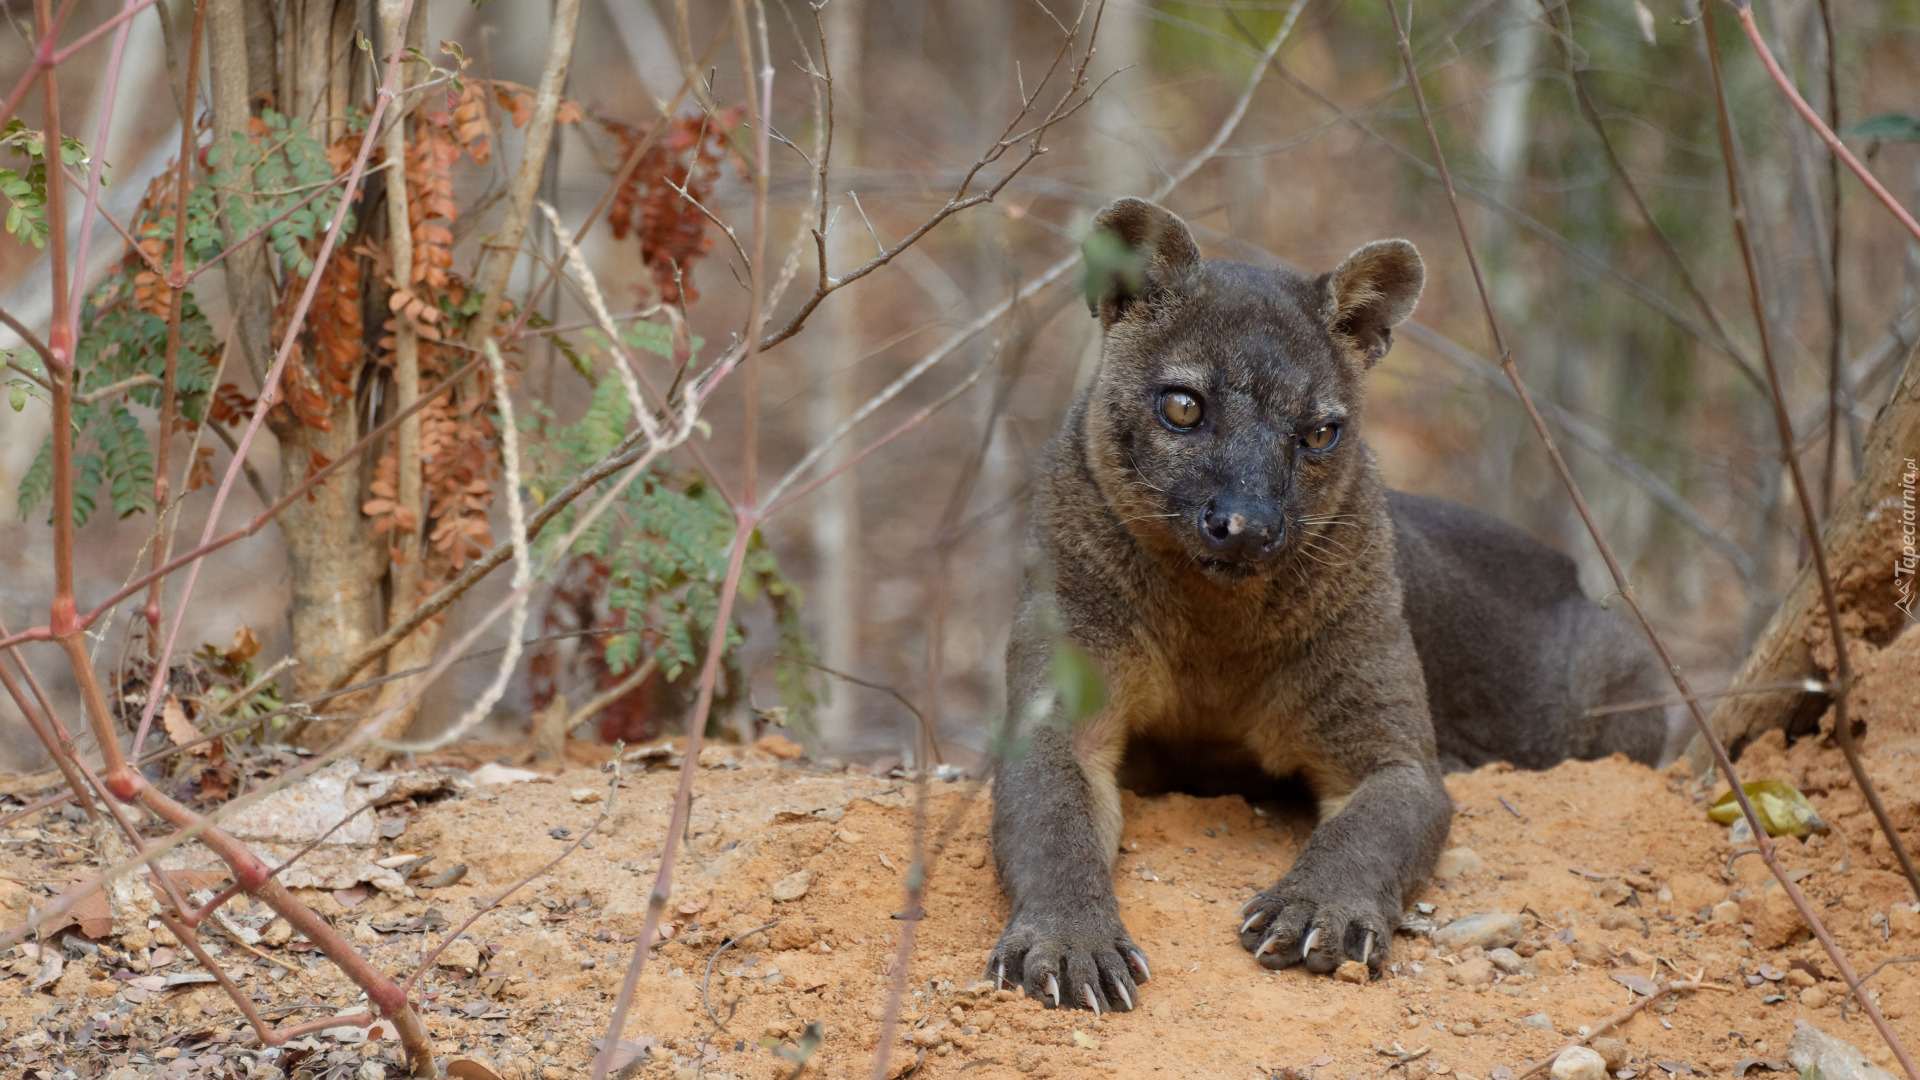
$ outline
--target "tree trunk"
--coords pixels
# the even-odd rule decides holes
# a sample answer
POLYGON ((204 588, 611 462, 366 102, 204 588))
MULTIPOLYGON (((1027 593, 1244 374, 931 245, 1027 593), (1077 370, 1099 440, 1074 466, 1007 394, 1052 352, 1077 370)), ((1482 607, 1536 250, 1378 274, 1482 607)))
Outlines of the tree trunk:
MULTIPOLYGON (((1915 584, 1916 457, 1920 457, 1920 364, 1910 352, 1899 383, 1870 431, 1861 476, 1846 493, 1826 525, 1823 538, 1847 638, 1882 647, 1894 639, 1920 609, 1920 587, 1915 584)), ((1734 680, 1735 687, 1831 677, 1835 658, 1819 583, 1810 560, 1802 569, 1734 680)), ((1710 727, 1734 755, 1760 734, 1778 727, 1792 736, 1814 731, 1831 702, 1827 694, 1785 690, 1724 697, 1710 717, 1710 727)), ((1687 752, 1697 771, 1707 766, 1708 750, 1697 734, 1687 752)))
MULTIPOLYGON (((811 496, 815 572, 808 595, 824 665, 844 672, 859 668, 859 585, 862 557, 859 505, 860 471, 850 470, 811 496)), ((828 238, 829 264, 833 273, 844 273, 870 256, 874 246, 855 208, 841 200, 860 162, 861 131, 866 115, 862 81, 865 0, 829 4, 823 13, 835 113, 828 196, 841 210, 828 238)), ((820 336, 808 339, 805 354, 809 384, 817 389, 808 408, 809 442, 822 443, 856 407, 857 362, 863 354, 863 290, 856 285, 831 298, 820 312, 820 336)), ((852 745, 858 714, 851 686, 832 685, 818 715, 821 744, 839 750, 852 745)), ((845 444, 835 447, 820 464, 825 471, 844 461, 847 450, 845 444)))

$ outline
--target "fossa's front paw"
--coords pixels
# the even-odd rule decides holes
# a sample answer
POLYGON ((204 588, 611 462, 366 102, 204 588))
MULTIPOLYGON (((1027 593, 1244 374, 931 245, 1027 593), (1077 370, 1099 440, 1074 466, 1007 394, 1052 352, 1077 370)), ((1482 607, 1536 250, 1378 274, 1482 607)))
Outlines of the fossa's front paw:
POLYGON ((1328 973, 1350 959, 1367 965, 1371 974, 1379 974, 1389 953, 1392 932, 1398 913, 1383 910, 1376 900, 1348 889, 1295 880, 1291 875, 1256 896, 1240 910, 1244 920, 1239 929, 1240 942, 1265 967, 1277 969, 1299 964, 1316 973, 1328 973))
POLYGON ((998 987, 1019 986, 1047 1007, 1090 1008, 1096 1011, 1131 1011, 1139 999, 1137 984, 1151 978, 1147 960, 1116 917, 1085 916, 1077 918, 1024 917, 1009 923, 989 957, 986 977, 998 987))

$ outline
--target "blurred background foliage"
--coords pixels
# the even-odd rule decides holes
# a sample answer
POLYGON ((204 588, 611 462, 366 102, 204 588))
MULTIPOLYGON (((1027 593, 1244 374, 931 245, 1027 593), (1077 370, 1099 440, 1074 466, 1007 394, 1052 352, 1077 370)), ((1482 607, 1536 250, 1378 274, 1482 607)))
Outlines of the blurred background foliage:
MULTIPOLYGON (((1698 0, 1454 0, 1407 8, 1416 62, 1512 347, 1639 592, 1703 685, 1725 681, 1804 556, 1757 369, 1757 335, 1729 219, 1698 0)), ((1402 71, 1386 8, 1371 0, 1109 2, 1099 16, 1095 105, 1047 136, 1048 153, 991 204, 957 216, 887 269, 828 299, 803 334, 767 353, 760 386, 762 474, 778 475, 944 337, 1073 249, 1093 212, 1114 196, 1146 194, 1212 135, 1281 26, 1298 19, 1223 152, 1168 197, 1210 255, 1322 271, 1371 238, 1407 236, 1429 261, 1427 297, 1373 380, 1364 434, 1392 485, 1458 499, 1497 513, 1573 554, 1596 598, 1612 587, 1524 418, 1496 379, 1479 305, 1402 71)), ((861 426, 856 444, 888 430, 984 364, 987 376, 963 398, 767 524, 751 569, 758 598, 741 617, 720 726, 746 733, 757 720, 791 720, 823 753, 866 760, 916 753, 918 720, 891 696, 774 660, 795 653, 916 700, 953 761, 981 748, 1001 707, 1001 658, 1018 591, 1026 467, 1092 369, 1095 328, 1068 284, 1025 305, 861 426)), ((831 0, 817 36, 807 4, 769 2, 777 131, 799 148, 813 146, 812 86, 802 73, 824 36, 835 74, 834 265, 860 262, 923 220, 1002 129, 1074 17, 1060 0, 831 0)), ((1824 505, 1851 482, 1865 432, 1920 336, 1920 253, 1849 176, 1836 183, 1823 150, 1794 119, 1729 17, 1719 24, 1749 203, 1802 459, 1824 505), (1837 423, 1829 433, 1829 363, 1838 348, 1837 423)), ((708 480, 740 477, 737 388, 714 400, 699 462, 678 453, 638 487, 626 540, 599 530, 542 595, 546 631, 652 623, 654 638, 620 634, 538 650, 495 720, 506 735, 567 696, 577 705, 652 662, 664 684, 632 686, 600 731, 638 737, 672 728, 728 524, 708 480)), ((1920 111, 1920 12, 1913 3, 1757 0, 1760 26, 1804 92, 1909 206, 1920 202, 1913 115, 1920 111)), ((587 0, 567 96, 579 112, 557 135, 540 195, 574 222, 606 191, 611 171, 681 86, 673 3, 587 0)), ((421 37, 460 43, 471 79, 507 91, 448 99, 445 229, 455 278, 475 262, 521 142, 514 89, 535 81, 550 11, 546 0, 432 0, 421 37), (491 154, 463 128, 491 116, 491 154)), ((616 436, 626 403, 594 369, 611 355, 578 295, 542 294, 516 357, 531 443, 530 484, 551 489, 616 436)), ((729 243, 710 230, 700 251, 649 233, 648 206, 689 209, 660 186, 623 192, 625 229, 588 235, 582 251, 618 313, 682 289, 694 352, 741 326, 745 276, 729 243)), ((178 142, 178 74, 191 5, 171 0, 136 22, 110 146, 108 210, 130 220, 178 142)), ((225 641, 249 625, 273 658, 289 651, 287 555, 270 529, 210 570, 220 598, 189 617, 188 640, 225 641)), ((710 84, 711 124, 692 98, 671 119, 714 213, 746 234, 751 190, 730 155, 744 146, 739 73, 720 63, 710 84)), ((0 522, 0 613, 11 627, 44 620, 49 545, 42 512, 0 522)), ((119 492, 83 533, 82 602, 119 586, 153 523, 119 492)), ((29 324, 45 322, 46 257, 31 241, 0 238, 0 306, 29 324)), ((33 497, 44 406, 0 410, 0 489, 33 497)), ((770 250, 779 252, 810 215, 808 165, 789 151, 775 162, 770 250)), ((229 301, 211 274, 195 291, 195 356, 229 333, 229 301)), ((466 664, 425 705, 421 725, 442 724, 489 674, 466 664)), ((98 69, 76 62, 59 73, 83 134, 99 104, 98 69)), ((537 219, 508 298, 530 303, 533 262, 559 257, 558 240, 537 219)), ((674 377, 665 319, 630 321, 630 348, 674 377)), ((18 4, 0 41, 0 71, 24 71, 30 28, 18 4)), ((702 3, 687 13, 695 49, 722 31, 729 6, 702 3)), ((152 386, 101 416, 152 422, 152 386)), ((125 249, 103 229, 98 279, 108 283, 125 249)), ((110 16, 111 0, 78 0, 73 27, 110 16)), ((121 616, 101 640, 124 653, 136 619, 121 616)), ((451 625, 504 585, 490 581, 447 615, 451 625)), ((376 338, 389 309, 369 290, 366 335, 376 338)), ((464 510, 478 530, 500 507, 488 498, 464 510)), ((285 476, 268 445, 255 450, 259 474, 285 476)), ((446 318, 470 318, 455 288, 446 318)), ((352 125, 302 144, 331 147, 352 125)), ((191 501, 177 527, 198 535, 191 501)), ((499 483, 485 466, 460 482, 499 483)))

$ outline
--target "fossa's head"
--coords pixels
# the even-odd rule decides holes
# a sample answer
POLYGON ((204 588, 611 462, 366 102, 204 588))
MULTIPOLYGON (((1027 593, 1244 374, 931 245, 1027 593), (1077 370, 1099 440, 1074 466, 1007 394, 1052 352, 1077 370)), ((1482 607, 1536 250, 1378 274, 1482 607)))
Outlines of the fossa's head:
POLYGON ((1088 303, 1104 328, 1103 358, 1087 407, 1088 457, 1107 501, 1143 544, 1191 560, 1219 578, 1235 579, 1257 574, 1297 547, 1323 562, 1340 562, 1360 530, 1337 528, 1345 493, 1365 468, 1364 450, 1356 436, 1366 373, 1391 347, 1391 330, 1412 312, 1424 284, 1424 266, 1413 244, 1387 239, 1362 246, 1334 271, 1315 278, 1223 260, 1203 260, 1184 222, 1160 206, 1126 198, 1100 212, 1086 246, 1088 303))

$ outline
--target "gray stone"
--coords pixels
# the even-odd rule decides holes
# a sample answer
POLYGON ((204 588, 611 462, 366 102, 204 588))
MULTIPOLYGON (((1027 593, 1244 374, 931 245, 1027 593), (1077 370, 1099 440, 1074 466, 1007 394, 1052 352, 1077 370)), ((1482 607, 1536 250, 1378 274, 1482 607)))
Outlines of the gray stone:
POLYGON ((1861 1051, 1848 1042, 1826 1034, 1804 1020, 1796 1020, 1794 1033, 1788 1044, 1787 1057, 1796 1070, 1805 1073, 1808 1068, 1817 1065, 1826 1080, 1894 1080, 1893 1074, 1869 1061, 1861 1051))
POLYGON ((1440 856, 1431 877, 1439 879, 1452 879, 1471 874, 1478 874, 1484 872, 1484 861, 1472 848, 1460 847, 1446 850, 1440 856))
POLYGON ((1493 965, 1504 973, 1511 974, 1523 972, 1526 968, 1526 961, 1522 958, 1512 949, 1502 947, 1489 950, 1486 957, 1493 965))
POLYGON ((1537 1013, 1522 1018, 1519 1023, 1524 1026, 1550 1032, 1555 1030, 1552 1020, 1547 1014, 1537 1013))
POLYGON ((1562 1051, 1556 1058, 1550 1071, 1555 1080, 1607 1080, 1605 1060, 1599 1053, 1585 1046, 1574 1046, 1562 1051))
POLYGON ((775 901, 787 902, 799 899, 807 893, 811 883, 811 872, 802 870, 776 881, 771 887, 770 894, 775 901))
POLYGON ((1489 949, 1511 946, 1518 942, 1525 928, 1521 916, 1510 913, 1481 913, 1458 919, 1435 931, 1431 937, 1436 951, 1444 955, 1473 946, 1489 949))

